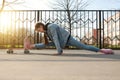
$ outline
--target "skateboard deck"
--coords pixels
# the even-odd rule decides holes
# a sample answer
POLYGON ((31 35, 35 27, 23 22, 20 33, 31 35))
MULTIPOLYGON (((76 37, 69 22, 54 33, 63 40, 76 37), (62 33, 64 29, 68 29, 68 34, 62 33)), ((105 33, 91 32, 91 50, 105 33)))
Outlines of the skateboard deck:
MULTIPOLYGON (((24 42, 24 54, 29 54, 30 53, 29 48, 30 50, 30 43, 29 36, 25 37, 23 44, 24 42)), ((14 54, 13 47, 12 47, 8 49, 7 52, 9 54, 14 54)))

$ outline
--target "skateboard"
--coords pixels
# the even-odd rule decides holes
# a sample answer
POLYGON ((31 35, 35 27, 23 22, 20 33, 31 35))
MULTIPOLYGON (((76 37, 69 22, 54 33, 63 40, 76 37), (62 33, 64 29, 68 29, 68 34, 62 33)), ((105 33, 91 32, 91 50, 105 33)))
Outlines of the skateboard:
POLYGON ((13 49, 8 49, 7 52, 9 54, 13 54, 14 53, 13 49))
MULTIPOLYGON (((7 54, 15 54, 13 50, 14 49, 8 49, 7 52, 7 54)), ((29 54, 31 52, 29 50, 25 49, 24 50, 24 54, 29 54)))
MULTIPOLYGON (((24 40, 24 54, 29 54, 30 53, 29 48, 30 43, 29 36, 27 36, 24 40)), ((7 51, 8 54, 14 54, 13 48, 9 48, 7 51)))

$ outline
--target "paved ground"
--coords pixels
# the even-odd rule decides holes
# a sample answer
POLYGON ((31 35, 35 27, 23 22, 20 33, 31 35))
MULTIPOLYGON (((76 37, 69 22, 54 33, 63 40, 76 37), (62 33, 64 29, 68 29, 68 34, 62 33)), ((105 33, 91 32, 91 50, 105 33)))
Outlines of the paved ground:
POLYGON ((17 50, 14 52, 18 54, 6 54, 6 51, 4 50, 0 50, 0 80, 120 80, 120 50, 116 51, 118 50, 115 51, 115 55, 106 55, 99 53, 92 52, 83 50, 65 50, 63 55, 61 56, 55 56, 49 55, 57 52, 55 51, 57 50, 33 50, 32 49, 31 54, 23 54, 23 51, 21 50, 17 50))

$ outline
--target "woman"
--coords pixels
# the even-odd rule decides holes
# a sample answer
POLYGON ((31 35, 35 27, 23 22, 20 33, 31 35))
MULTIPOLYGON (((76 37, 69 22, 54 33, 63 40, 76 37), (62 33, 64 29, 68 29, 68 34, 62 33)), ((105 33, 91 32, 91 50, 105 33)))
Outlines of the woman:
POLYGON ((69 32, 68 32, 64 29, 62 28, 58 25, 53 23, 49 23, 45 25, 43 23, 39 22, 37 23, 36 23, 35 27, 35 31, 39 32, 44 33, 45 41, 45 43, 35 44, 30 44, 29 40, 27 39, 29 38, 25 38, 24 43, 25 43, 24 47, 25 49, 38 48, 45 48, 47 46, 54 46, 54 44, 56 48, 58 53, 57 55, 61 55, 63 52, 63 48, 66 46, 76 46, 77 48, 81 48, 92 51, 97 52, 101 52, 105 54, 113 54, 113 51, 110 49, 100 49, 96 47, 92 46, 86 45, 76 40, 71 36, 69 32), (52 41, 53 42, 48 42, 48 38, 52 41))

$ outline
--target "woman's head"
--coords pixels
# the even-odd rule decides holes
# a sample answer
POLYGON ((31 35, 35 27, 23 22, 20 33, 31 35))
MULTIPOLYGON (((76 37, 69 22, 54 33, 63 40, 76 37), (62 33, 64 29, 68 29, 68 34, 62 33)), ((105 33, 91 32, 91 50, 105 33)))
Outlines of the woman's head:
POLYGON ((35 24, 35 31, 39 32, 43 32, 44 34, 45 44, 49 44, 48 43, 47 35, 44 33, 47 29, 45 25, 43 23, 39 22, 35 24))
POLYGON ((45 26, 43 23, 39 22, 35 24, 35 31, 40 32, 45 32, 44 28, 45 26))

